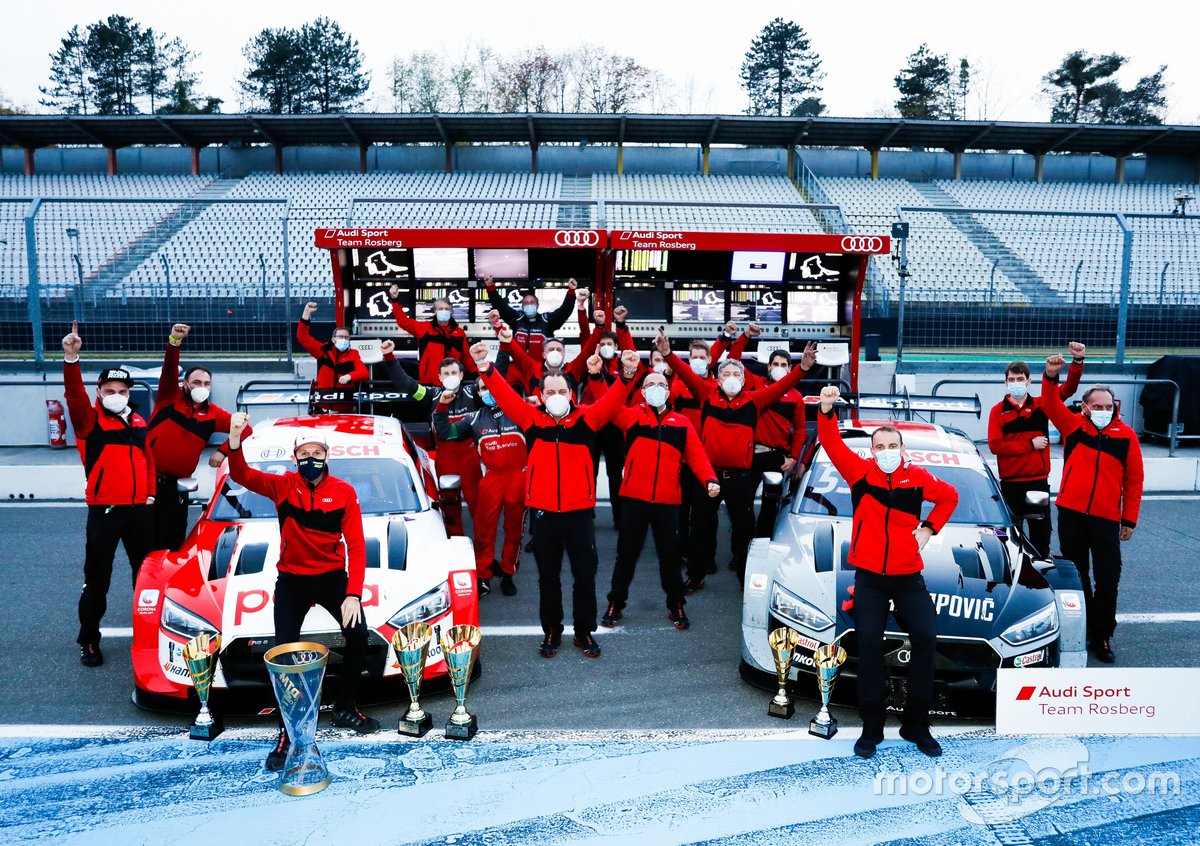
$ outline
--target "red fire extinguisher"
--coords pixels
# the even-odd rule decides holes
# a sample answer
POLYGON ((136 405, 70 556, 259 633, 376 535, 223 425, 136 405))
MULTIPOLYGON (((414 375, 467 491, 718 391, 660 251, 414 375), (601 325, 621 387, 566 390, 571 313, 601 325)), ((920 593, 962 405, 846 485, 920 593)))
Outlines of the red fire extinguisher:
POLYGON ((67 446, 66 433, 66 418, 63 404, 57 399, 46 400, 47 408, 49 445, 53 448, 62 448, 67 446))

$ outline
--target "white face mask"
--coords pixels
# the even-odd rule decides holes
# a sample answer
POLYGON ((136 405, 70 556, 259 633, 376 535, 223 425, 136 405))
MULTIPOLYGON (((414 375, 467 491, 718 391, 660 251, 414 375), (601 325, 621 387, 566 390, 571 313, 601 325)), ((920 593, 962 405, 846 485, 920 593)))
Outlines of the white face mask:
POLYGON ((656 409, 661 408, 666 405, 668 394, 667 386, 655 384, 646 386, 644 390, 644 395, 647 403, 656 409))
POLYGON ((786 377, 789 371, 788 367, 780 366, 775 366, 770 368, 771 381, 779 381, 786 377))
POLYGON ((190 390, 190 396, 193 402, 197 404, 201 404, 207 401, 210 396, 210 389, 206 387, 195 387, 190 390))
POLYGON ((119 394, 109 394, 101 397, 101 405, 108 411, 115 414, 121 414, 127 407, 129 401, 128 396, 119 394))
POLYGON ((333 342, 334 347, 340 352, 344 352, 348 350, 350 346, 350 340, 343 338, 336 338, 333 342))
POLYGON ((874 456, 877 464, 882 471, 889 474, 895 471, 901 464, 901 449, 886 449, 875 452, 874 456))
POLYGON ((614 346, 609 345, 602 345, 598 348, 598 352, 601 357, 606 360, 611 360, 615 355, 616 351, 614 346))
POLYGON ((445 323, 451 319, 452 313, 450 310, 435 310, 435 316, 438 322, 445 323))
POLYGON ((1092 409, 1090 413, 1091 420, 1098 430, 1106 428, 1112 421, 1114 414, 1112 410, 1106 410, 1102 411, 1092 409))
POLYGON ((721 386, 725 393, 732 397, 737 395, 742 391, 743 383, 741 379, 735 376, 727 376, 722 379, 721 386))
POLYGON ((567 396, 560 394, 555 394, 545 398, 545 407, 547 412, 555 417, 561 417, 566 415, 570 409, 570 400, 567 396))
POLYGON ((689 362, 691 368, 694 373, 700 376, 706 376, 709 369, 709 363, 707 359, 699 358, 693 358, 689 360, 689 362))
POLYGON ((656 373, 662 375, 666 375, 669 369, 667 364, 664 362, 659 362, 654 364, 652 370, 656 373))
POLYGON ((1007 382, 1007 393, 1016 399, 1021 399, 1026 396, 1028 389, 1028 382, 1014 382, 1007 382))
POLYGON ((461 385, 462 381, 461 377, 456 375, 449 375, 441 378, 442 386, 448 391, 457 391, 461 385))
POLYGON ((546 353, 545 358, 546 364, 553 368, 557 368, 563 364, 564 356, 562 352, 557 350, 551 350, 546 353))

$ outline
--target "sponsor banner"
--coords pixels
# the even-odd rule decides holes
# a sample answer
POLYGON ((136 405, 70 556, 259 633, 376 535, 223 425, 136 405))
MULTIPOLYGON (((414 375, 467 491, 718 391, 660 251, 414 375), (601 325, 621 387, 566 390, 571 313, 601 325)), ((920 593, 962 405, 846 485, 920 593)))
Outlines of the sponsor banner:
MULTIPOLYGON (((964 467, 982 471, 983 463, 979 455, 975 453, 913 449, 906 449, 905 453, 909 461, 918 465, 930 467, 964 467)), ((863 458, 872 458, 872 453, 869 448, 853 448, 854 452, 863 458)))
POLYGON ((315 230, 315 247, 327 249, 339 249, 447 247, 564 248, 579 248, 602 249, 607 246, 608 236, 604 230, 584 229, 410 229, 352 227, 322 227, 315 230))
POLYGON ((1096 668, 1082 669, 1044 668, 1003 668, 998 671, 996 727, 998 735, 1167 735, 1200 734, 1200 722, 1196 720, 1195 692, 1200 689, 1200 668, 1096 668))
POLYGON ((656 230, 618 230, 611 233, 611 248, 621 250, 722 250, 738 250, 838 254, 886 254, 890 252, 891 242, 889 236, 761 233, 697 232, 656 230))
POLYGON ((159 601, 161 595, 159 590, 146 588, 139 592, 136 605, 136 612, 140 615, 149 615, 157 612, 159 601))
POLYGON ((159 662, 166 677, 172 681, 182 685, 195 686, 183 655, 184 644, 175 641, 160 631, 159 636, 159 662))

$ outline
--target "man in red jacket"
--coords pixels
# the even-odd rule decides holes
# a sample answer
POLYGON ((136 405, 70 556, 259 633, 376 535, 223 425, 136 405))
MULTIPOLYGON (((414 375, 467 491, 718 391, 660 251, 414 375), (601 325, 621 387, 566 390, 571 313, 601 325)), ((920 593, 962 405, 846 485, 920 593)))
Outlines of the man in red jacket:
MULTIPOLYGON (((1023 361, 1013 361, 1005 370, 1006 397, 990 411, 988 431, 988 444, 997 461, 1001 493, 1019 527, 1025 521, 1028 539, 1042 558, 1050 555, 1051 525, 1049 503, 1043 508, 1037 509, 1025 503, 1027 492, 1034 491, 1049 493, 1050 460, 1048 422, 1041 398, 1027 393, 1031 382, 1029 366, 1023 361), (1025 519, 1029 514, 1040 514, 1040 519, 1025 519)), ((1078 387, 1083 371, 1085 348, 1083 344, 1073 342, 1070 346, 1073 360, 1065 383, 1057 388, 1059 397, 1064 400, 1071 396, 1078 387)))
POLYGON ((448 298, 438 298, 433 302, 434 320, 418 321, 408 315, 398 301, 400 290, 395 284, 388 291, 394 318, 399 328, 417 339, 418 353, 418 381, 428 384, 436 384, 445 359, 452 358, 458 360, 467 373, 473 374, 475 369, 468 353, 469 345, 464 331, 453 318, 452 304, 448 298))
MULTIPOLYGON (((275 645, 299 641, 305 617, 312 606, 319 605, 340 623, 346 644, 339 674, 332 724, 364 734, 377 732, 380 724, 355 707, 364 666, 368 635, 361 600, 366 562, 361 510, 353 485, 329 475, 328 446, 323 432, 303 429, 295 438, 293 460, 298 470, 277 475, 250 468, 240 447, 249 422, 245 412, 232 414, 229 443, 230 478, 250 490, 273 500, 280 522, 280 548, 274 597, 275 645)), ((281 769, 291 742, 281 722, 277 744, 266 759, 269 771, 281 769)))
MULTIPOLYGON (((523 400, 487 361, 488 348, 481 342, 470 349, 485 384, 502 411, 524 432, 529 446, 528 471, 526 475, 526 507, 537 512, 533 530, 533 546, 539 574, 539 613, 544 636, 539 653, 548 658, 557 654, 563 631, 561 571, 564 550, 570 560, 573 578, 573 603, 574 643, 588 657, 597 657, 602 653, 592 634, 596 628, 597 607, 595 588, 597 561, 595 546, 595 491, 592 456, 596 432, 621 411, 641 362, 634 351, 623 352, 620 381, 596 405, 575 408, 567 380, 561 375, 545 375, 541 385, 543 408, 534 408, 523 400)), ((593 356, 592 364, 600 367, 600 356, 593 356)))
MULTIPOLYGON (((154 511, 155 527, 154 548, 176 550, 181 546, 186 535, 188 518, 188 494, 178 490, 178 480, 194 473, 204 448, 215 433, 229 431, 230 413, 210 402, 212 375, 207 368, 197 366, 187 369, 181 385, 179 381, 180 347, 191 331, 187 324, 174 324, 169 335, 154 406, 149 423, 148 445, 153 454, 157 475, 154 511)), ((227 454, 227 445, 223 444, 209 459, 209 467, 219 467, 227 454)))
MULTIPOLYGON (((325 390, 340 389, 351 393, 357 390, 360 382, 368 379, 370 374, 358 351, 350 346, 350 330, 343 327, 335 328, 331 341, 323 344, 312 337, 310 332, 311 318, 318 308, 317 302, 309 302, 305 305, 297 330, 297 340, 301 347, 317 360, 317 373, 313 388, 325 390)), ((353 404, 345 402, 319 404, 318 410, 348 412, 353 410, 353 404)))
POLYGON ((848 561, 855 569, 853 602, 855 626, 859 645, 858 695, 863 731, 853 750, 859 756, 870 759, 882 738, 886 715, 884 693, 884 633, 891 608, 906 628, 913 649, 907 676, 907 695, 900 734, 929 756, 941 755, 941 748, 929 731, 928 712, 933 700, 936 645, 936 611, 922 574, 921 552, 928 540, 942 529, 959 501, 956 489, 906 459, 901 432, 891 426, 880 426, 871 434, 871 460, 861 457, 844 443, 833 408, 841 393, 836 386, 827 386, 821 391, 818 437, 827 457, 849 485, 854 506, 851 544, 848 561), (935 503, 927 520, 920 520, 923 501, 935 503))
POLYGON ((65 396, 86 478, 86 502, 88 507, 84 569, 84 582, 78 604, 80 660, 85 667, 98 667, 104 662, 100 647, 100 624, 107 607, 107 593, 111 580, 113 561, 118 544, 123 545, 129 559, 133 584, 144 558, 152 550, 155 473, 153 455, 146 445, 147 424, 129 404, 129 392, 134 383, 128 371, 119 368, 101 371, 95 402, 90 400, 82 379, 79 353, 83 343, 73 322, 71 333, 63 338, 65 396))
POLYGON ((677 629, 688 629, 690 622, 684 610, 684 589, 679 562, 678 511, 681 498, 680 475, 685 464, 696 479, 702 479, 708 497, 718 497, 721 491, 715 473, 693 427, 683 415, 668 409, 668 384, 664 374, 650 372, 643 378, 641 392, 644 402, 623 410, 613 422, 625 436, 626 454, 620 494, 623 504, 617 554, 607 609, 600 623, 613 628, 622 617, 638 558, 644 545, 648 528, 652 530, 659 561, 660 581, 666 597, 668 617, 677 629))
POLYGON ((1068 411, 1058 394, 1058 376, 1065 362, 1059 353, 1047 358, 1042 383, 1042 400, 1046 415, 1064 437, 1064 468, 1057 501, 1062 556, 1074 562, 1080 573, 1086 605, 1090 649, 1101 662, 1112 663, 1116 660, 1111 641, 1115 631, 1118 588, 1122 565, 1120 543, 1131 539, 1136 526, 1143 490, 1144 474, 1140 443, 1135 432, 1120 419, 1111 389, 1103 385, 1095 385, 1084 392, 1082 413, 1068 411))

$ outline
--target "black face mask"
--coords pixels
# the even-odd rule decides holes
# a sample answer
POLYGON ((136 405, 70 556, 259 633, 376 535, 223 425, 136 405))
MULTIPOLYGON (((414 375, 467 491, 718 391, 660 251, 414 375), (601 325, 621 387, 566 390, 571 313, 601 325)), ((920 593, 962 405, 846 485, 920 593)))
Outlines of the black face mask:
POLYGON ((326 461, 312 457, 297 459, 298 470, 299 474, 308 482, 316 482, 326 470, 326 461))

